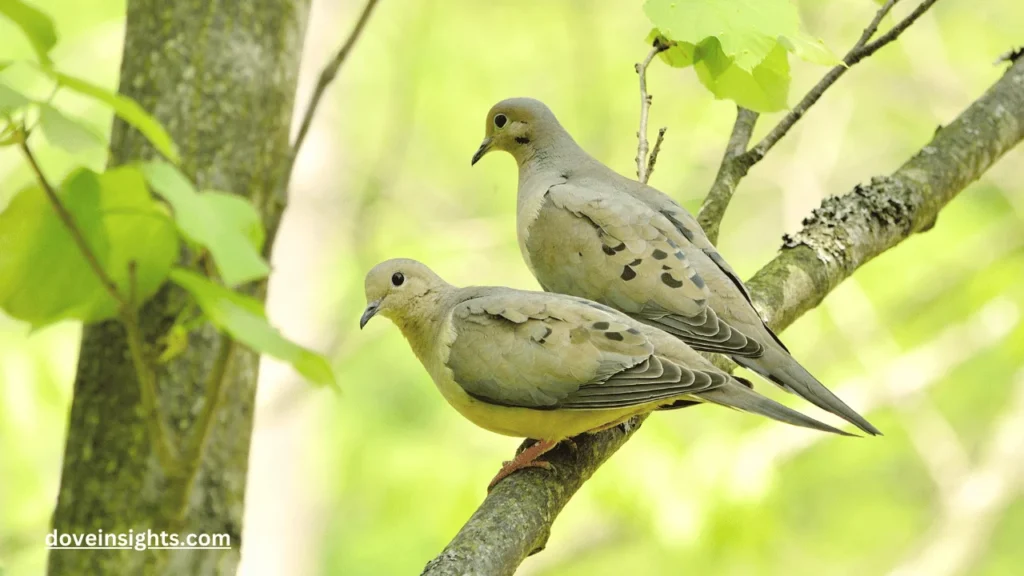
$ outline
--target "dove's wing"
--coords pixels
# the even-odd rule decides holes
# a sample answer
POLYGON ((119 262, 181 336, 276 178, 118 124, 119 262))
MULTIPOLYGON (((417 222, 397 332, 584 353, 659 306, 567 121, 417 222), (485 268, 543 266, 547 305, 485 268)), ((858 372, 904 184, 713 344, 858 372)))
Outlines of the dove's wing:
POLYGON ((541 293, 501 290, 460 303, 454 308, 451 319, 454 336, 446 362, 454 381, 473 397, 488 403, 526 408, 574 410, 618 408, 643 405, 684 395, 699 393, 725 384, 729 377, 721 372, 693 370, 656 354, 650 340, 624 317, 570 298, 541 293))
POLYGON ((584 180, 571 184, 560 184, 550 187, 535 218, 526 231, 525 245, 531 267, 546 290, 577 295, 600 301, 682 338, 698 350, 753 357, 761 354, 761 345, 722 321, 707 304, 709 293, 704 281, 685 254, 689 242, 664 215, 631 196, 602 191, 601 182, 594 180, 584 180))

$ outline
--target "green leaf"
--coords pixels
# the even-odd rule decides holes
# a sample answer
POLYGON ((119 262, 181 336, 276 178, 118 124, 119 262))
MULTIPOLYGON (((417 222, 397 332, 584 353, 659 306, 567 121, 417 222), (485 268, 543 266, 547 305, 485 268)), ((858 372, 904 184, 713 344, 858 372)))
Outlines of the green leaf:
MULTIPOLYGON (((643 9, 657 29, 647 38, 650 43, 657 33, 681 47, 673 55, 671 50, 662 53, 662 59, 673 66, 684 67, 695 60, 687 51, 687 47, 697 45, 712 38, 717 39, 722 53, 737 68, 748 75, 758 75, 754 70, 780 46, 802 59, 811 63, 832 66, 842 63, 820 40, 801 32, 799 14, 791 0, 647 0, 643 9)), ((777 63, 768 63, 769 68, 778 69, 777 63)))
MULTIPOLYGON (((0 306, 11 316, 40 326, 63 319, 85 316, 90 308, 104 297, 104 289, 40 186, 36 185, 21 190, 0 215, 0 297, 0 306)), ((94 174, 84 169, 70 175, 56 192, 88 245, 102 265, 109 250, 109 240, 103 227, 100 203, 100 188, 94 174)))
POLYGON ((46 14, 19 0, 0 0, 0 12, 17 25, 28 38, 40 61, 43 65, 48 67, 51 63, 48 53, 56 45, 57 37, 53 22, 46 14))
POLYGON ((255 351, 269 355, 289 363, 303 376, 315 384, 336 386, 334 374, 329 364, 323 356, 300 346, 283 337, 268 321, 262 306, 258 301, 214 283, 204 277, 182 268, 176 268, 171 271, 171 280, 192 294, 207 317, 217 326, 255 351))
POLYGON ((30 103, 30 100, 20 93, 9 87, 4 84, 0 83, 0 114, 12 112, 30 103))
POLYGON ((61 73, 55 71, 54 76, 59 85, 100 101, 112 107, 116 115, 143 134, 156 149, 165 157, 175 163, 180 162, 180 157, 173 141, 162 125, 131 98, 112 92, 81 79, 61 73))
POLYGON ((73 154, 77 154, 95 147, 101 147, 105 145, 104 141, 91 129, 64 115, 58 110, 47 104, 40 104, 40 124, 43 132, 49 142, 73 154))
POLYGON ((677 42, 685 42, 696 45, 711 37, 718 38, 724 55, 734 59, 735 65, 748 72, 765 59, 777 44, 776 39, 782 35, 793 37, 798 33, 800 24, 799 15, 791 0, 647 0, 643 9, 653 24, 668 38, 677 42))
POLYGON ((758 112, 771 112, 786 108, 789 84, 789 68, 785 50, 779 45, 766 57, 764 61, 749 72, 735 65, 733 60, 725 55, 717 39, 711 38, 697 45, 694 58, 695 62, 694 67, 699 79, 717 98, 733 100, 739 105, 758 112))
MULTIPOLYGON (((5 281, 0 284, 0 306, 12 316, 39 326, 72 317, 89 323, 117 315, 119 305, 102 284, 41 188, 34 185, 20 192, 0 216, 0 275, 5 281)), ((118 292, 126 298, 130 291, 129 262, 134 262, 136 302, 140 303, 151 296, 163 282, 178 253, 177 234, 165 209, 152 199, 138 170, 132 167, 123 167, 100 175, 84 169, 73 172, 56 192, 99 264, 116 284, 118 292)))
POLYGON ((252 202, 238 195, 216 191, 203 191, 201 195, 208 207, 221 219, 234 229, 243 233, 255 250, 260 251, 265 240, 265 230, 260 216, 252 202))
POLYGON ((252 242, 251 235, 247 232, 251 214, 246 214, 235 202, 223 200, 222 194, 199 194, 188 179, 175 167, 161 160, 143 164, 142 170, 151 186, 171 204, 178 227, 185 236, 209 250, 225 284, 232 286, 265 277, 269 274, 269 266, 252 242))
POLYGON ((784 36, 780 36, 779 43, 788 51, 805 61, 816 64, 827 66, 831 66, 844 65, 843 61, 828 48, 821 39, 815 38, 802 33, 797 33, 794 37, 784 36))
MULTIPOLYGON (((104 225, 110 240, 110 250, 107 256, 105 268, 121 294, 129 295, 131 290, 130 265, 134 262, 134 284, 136 303, 140 303, 151 297, 163 283, 179 255, 179 236, 168 209, 152 197, 147 188, 142 174, 136 166, 123 166, 100 174, 101 203, 104 225)), ((117 310, 115 301, 108 296, 93 312, 94 317, 112 317, 117 310)))

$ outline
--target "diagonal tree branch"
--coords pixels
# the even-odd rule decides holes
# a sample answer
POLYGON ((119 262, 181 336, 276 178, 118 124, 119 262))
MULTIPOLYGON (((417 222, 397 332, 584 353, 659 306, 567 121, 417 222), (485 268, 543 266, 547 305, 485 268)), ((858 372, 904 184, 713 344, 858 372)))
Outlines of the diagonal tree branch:
MULTIPOLYGON (((820 98, 847 70, 897 38, 938 0, 924 0, 907 16, 875 41, 868 43, 876 32, 881 21, 899 0, 888 0, 877 12, 858 40, 842 59, 842 63, 832 68, 782 119, 762 140, 749 150, 732 153, 727 150, 714 183, 697 216, 699 222, 712 243, 717 241, 720 224, 737 186, 752 166, 761 161, 769 150, 780 141, 820 98)), ((739 127, 739 118, 729 143, 732 148, 739 127)), ((750 111, 750 131, 758 115, 750 111)))
MULTIPOLYGON (((827 199, 795 237, 787 238, 780 254, 748 283, 757 305, 773 329, 781 331, 802 314, 820 303, 827 293, 872 258, 893 247, 915 233, 926 229, 945 205, 1024 138, 1024 59, 1018 60, 1001 79, 951 123, 937 132, 931 142, 890 176, 881 177, 842 196, 827 199)), ((432 576, 472 574, 512 574, 525 557, 543 548, 554 520, 573 494, 630 436, 635 428, 625 432, 620 428, 575 439, 577 451, 562 448, 550 453, 554 471, 523 471, 504 480, 489 495, 444 551, 426 566, 424 573, 432 576)))

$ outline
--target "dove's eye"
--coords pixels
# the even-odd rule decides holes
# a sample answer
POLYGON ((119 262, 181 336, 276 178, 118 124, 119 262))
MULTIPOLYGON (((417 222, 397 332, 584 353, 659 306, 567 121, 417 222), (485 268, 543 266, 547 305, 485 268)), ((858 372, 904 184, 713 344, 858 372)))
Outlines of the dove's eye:
POLYGON ((403 274, 401 272, 397 272, 392 275, 391 280, 392 284, 397 287, 402 285, 405 279, 403 274))
POLYGON ((502 128, 506 125, 507 121, 507 117, 503 114, 498 114, 493 118, 494 123, 497 128, 502 128))

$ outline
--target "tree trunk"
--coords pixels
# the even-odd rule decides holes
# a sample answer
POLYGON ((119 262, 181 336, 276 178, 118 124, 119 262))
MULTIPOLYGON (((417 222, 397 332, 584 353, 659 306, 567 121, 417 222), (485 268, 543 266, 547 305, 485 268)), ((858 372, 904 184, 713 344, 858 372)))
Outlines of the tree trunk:
MULTIPOLYGON (((168 472, 159 464, 149 439, 135 374, 121 325, 114 321, 88 326, 84 330, 69 422, 60 490, 52 527, 60 533, 147 532, 230 534, 232 547, 227 550, 58 550, 50 553, 50 574, 233 574, 239 562, 242 512, 259 356, 239 345, 222 354, 225 340, 209 326, 191 332, 187 350, 167 363, 157 363, 164 336, 188 300, 181 290, 168 284, 141 310, 141 322, 147 344, 146 354, 157 368, 162 415, 179 442, 190 434, 199 410, 213 400, 208 380, 218 363, 227 362, 221 395, 195 474, 168 472)), ((183 170, 202 188, 229 191, 251 198, 267 217, 288 168, 290 122, 309 0, 252 0, 244 3, 225 0, 129 0, 120 92, 135 99, 163 123, 181 149, 183 170)), ((112 165, 154 155, 145 138, 118 120, 112 132, 112 165)), ((250 289, 262 298, 265 284, 250 289)))

